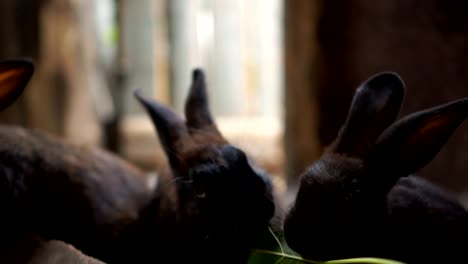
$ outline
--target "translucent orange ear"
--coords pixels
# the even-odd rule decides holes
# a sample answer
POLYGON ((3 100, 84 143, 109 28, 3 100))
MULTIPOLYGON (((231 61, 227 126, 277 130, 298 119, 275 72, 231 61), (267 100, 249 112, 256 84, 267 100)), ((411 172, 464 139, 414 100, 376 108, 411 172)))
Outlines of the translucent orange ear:
POLYGON ((34 65, 30 60, 26 59, 14 59, 8 60, 0 61, 0 112, 16 101, 23 91, 33 74, 34 70, 34 65))
POLYGON ((434 158, 457 128, 464 120, 468 118, 468 99, 466 98, 411 114, 401 119, 388 128, 379 138, 376 143, 371 158, 373 163, 382 170, 396 172, 395 175, 407 175, 415 172, 426 165, 434 158))

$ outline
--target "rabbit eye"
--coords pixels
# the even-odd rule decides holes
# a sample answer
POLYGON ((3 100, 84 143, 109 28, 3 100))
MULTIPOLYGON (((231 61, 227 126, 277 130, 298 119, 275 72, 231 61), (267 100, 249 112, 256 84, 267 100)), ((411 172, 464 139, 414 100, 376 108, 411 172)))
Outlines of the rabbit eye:
POLYGON ((197 198, 201 199, 205 199, 207 196, 206 192, 201 193, 197 193, 195 192, 197 198))

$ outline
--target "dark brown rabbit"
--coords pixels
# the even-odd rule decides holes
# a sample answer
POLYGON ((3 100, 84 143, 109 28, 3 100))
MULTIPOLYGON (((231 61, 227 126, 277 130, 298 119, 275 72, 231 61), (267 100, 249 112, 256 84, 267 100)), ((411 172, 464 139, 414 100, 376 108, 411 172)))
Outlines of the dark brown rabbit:
POLYGON ((160 249, 160 255, 165 263, 244 263, 253 243, 266 228, 275 213, 272 183, 267 175, 252 165, 244 152, 228 143, 218 130, 209 110, 204 74, 201 70, 194 70, 191 86, 185 107, 185 121, 168 108, 158 103, 144 98, 136 92, 137 97, 147 110, 154 123, 170 164, 170 173, 163 175, 159 199, 151 204, 160 210, 148 209, 144 219, 153 227, 154 218, 163 223, 156 225, 155 233, 159 241, 152 246, 155 250, 160 249), (176 181, 172 186, 167 184, 168 181, 176 181))
MULTIPOLYGON (((45 239, 58 239, 74 245, 85 253, 110 263, 210 263, 241 263, 245 261, 250 247, 257 237, 268 224, 275 211, 270 180, 266 175, 252 166, 244 153, 227 142, 218 131, 209 112, 203 74, 199 69, 193 73, 193 82, 186 104, 186 122, 179 118, 171 109, 137 95, 152 118, 171 167, 160 173, 158 189, 152 191, 146 185, 146 177, 141 171, 122 160, 102 150, 72 146, 39 132, 17 127, 0 126, 0 208, 3 213, 0 227, 10 234, 1 240, 6 243, 21 231, 39 235, 45 239)), ((9 72, 22 72, 15 74, 16 81, 0 82, 0 89, 14 91, 0 107, 7 107, 21 92, 32 73, 32 65, 24 60, 20 66, 11 66, 0 63, 0 78, 9 72), (19 71, 18 67, 25 67, 31 71, 19 71)))
MULTIPOLYGON (((15 126, 0 125, 0 210, 3 214, 0 218, 0 250, 7 250, 12 240, 17 238, 38 235, 45 239, 59 239, 72 244, 89 254, 105 258, 110 250, 126 232, 127 226, 139 220, 140 213, 148 203, 152 195, 146 184, 146 177, 140 170, 111 154, 96 148, 72 146, 40 132, 15 126)), ((3 109, 15 101, 22 92, 33 73, 33 64, 26 59, 0 61, 0 108, 3 109)))
POLYGON ((422 178, 410 175, 430 162, 443 146, 455 130, 468 115, 468 100, 464 99, 411 114, 395 122, 404 96, 404 84, 395 73, 382 73, 372 77, 361 85, 355 94, 348 116, 335 141, 325 152, 320 159, 307 169, 300 179, 300 187, 294 204, 287 215, 284 227, 285 237, 290 247, 306 257, 323 260, 337 258, 360 257, 385 257, 412 263, 448 263, 455 260, 465 262, 467 256, 465 247, 468 243, 468 213, 452 195, 422 178))

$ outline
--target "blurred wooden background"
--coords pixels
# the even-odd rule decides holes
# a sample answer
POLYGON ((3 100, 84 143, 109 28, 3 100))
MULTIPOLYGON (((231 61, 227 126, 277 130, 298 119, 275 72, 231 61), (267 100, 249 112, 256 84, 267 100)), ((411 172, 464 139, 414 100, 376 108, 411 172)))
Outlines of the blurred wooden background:
POLYGON ((146 115, 131 94, 137 87, 145 94, 173 107, 180 113, 190 84, 191 72, 195 67, 202 67, 207 75, 211 107, 223 132, 229 140, 250 152, 272 175, 283 175, 282 134, 283 129, 282 114, 283 110, 282 99, 282 6, 280 0, 213 1, 209 0, 106 0, 92 1, 51 0, 35 1, 28 0, 12 1, 1 2, 1 11, 3 22, 0 26, 2 41, 0 48, 1 57, 29 56, 35 59, 37 70, 33 80, 20 101, 0 116, 3 123, 12 123, 43 130, 66 139, 72 143, 101 145, 115 152, 147 169, 154 169, 165 162, 164 156, 158 144, 156 134, 146 115), (29 20, 22 19, 26 14, 29 20))
MULTIPOLYGON (((208 76, 211 104, 222 129, 231 140, 253 154, 268 171, 294 186, 300 173, 319 156, 324 147, 334 138, 346 115, 354 89, 372 74, 385 70, 397 71, 408 85, 403 114, 426 108, 468 95, 467 83, 468 2, 460 0, 408 0, 404 1, 336 0, 254 0, 231 1, 211 0, 101 0, 8 0, 0 2, 0 57, 29 56, 37 61, 37 71, 33 81, 21 100, 0 117, 2 123, 13 123, 44 130, 78 144, 99 144, 147 168, 164 161, 154 131, 131 95, 132 89, 141 88, 144 93, 172 106, 180 112, 189 83, 190 71, 197 66, 205 68, 208 76)), ((468 161, 468 125, 464 124, 435 159, 421 174, 457 192, 463 192, 468 185, 468 173, 465 165, 468 161)))

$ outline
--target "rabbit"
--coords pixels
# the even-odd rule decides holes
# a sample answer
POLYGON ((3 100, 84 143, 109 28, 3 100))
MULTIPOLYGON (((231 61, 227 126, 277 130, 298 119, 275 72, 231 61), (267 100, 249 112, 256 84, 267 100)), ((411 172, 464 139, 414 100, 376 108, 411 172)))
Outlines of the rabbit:
POLYGON ((141 102, 153 121, 169 163, 170 169, 165 175, 161 174, 162 182, 176 181, 177 184, 160 192, 161 197, 156 204, 160 211, 149 210, 150 218, 143 217, 152 226, 151 216, 165 223, 156 226, 160 241, 153 246, 167 253, 163 262, 186 263, 245 263, 251 247, 269 225, 275 230, 281 229, 281 213, 278 209, 272 183, 268 175, 257 167, 242 150, 229 144, 219 131, 210 112, 204 74, 201 69, 195 69, 192 74, 192 82, 185 106, 185 121, 170 109, 161 104, 143 97, 139 92, 135 93, 136 98, 141 102))
MULTIPOLYGON (((109 253, 107 248, 112 248, 126 232, 127 226, 138 221, 141 212, 147 205, 153 196, 152 191, 147 185, 147 177, 141 170, 112 154, 98 148, 74 146, 41 132, 10 125, 0 125, 0 210, 3 214, 0 218, 0 251, 7 252, 15 240, 32 237, 33 241, 38 236, 45 240, 58 239, 74 245, 86 253, 106 258, 109 253)), ((25 58, 0 61, 0 110, 5 109, 20 96, 34 71, 33 63, 25 58)))
MULTIPOLYGON (((187 101, 185 122, 169 108, 135 93, 136 97, 146 109, 156 127, 160 140, 168 158, 169 166, 160 172, 159 183, 153 190, 147 186, 148 178, 139 168, 101 149, 73 146, 41 132, 13 126, 0 126, 0 210, 4 212, 0 225, 10 235, 0 238, 6 242, 22 233, 47 240, 60 240, 73 245, 86 254, 109 263, 164 263, 207 262, 242 263, 246 261, 250 247, 261 233, 262 229, 275 223, 272 218, 277 213, 271 180, 265 173, 252 164, 243 151, 230 145, 219 132, 209 111, 203 71, 197 69, 193 74, 193 81, 187 101)), ((20 60, 16 63, 0 62, 0 88, 8 92, 0 93, 0 107, 6 108, 20 95, 34 70, 30 62, 20 60)))
POLYGON ((284 224, 284 235, 289 246, 304 257, 321 260, 356 257, 383 257, 413 263, 445 263, 466 258, 466 247, 468 240, 468 213, 451 193, 423 178, 413 175, 433 159, 456 129, 468 115, 468 99, 462 99, 411 114, 396 121, 405 93, 404 83, 396 73, 384 72, 373 76, 362 84, 355 93, 348 115, 335 140, 324 152, 322 156, 301 175, 296 198, 287 214, 284 224))

